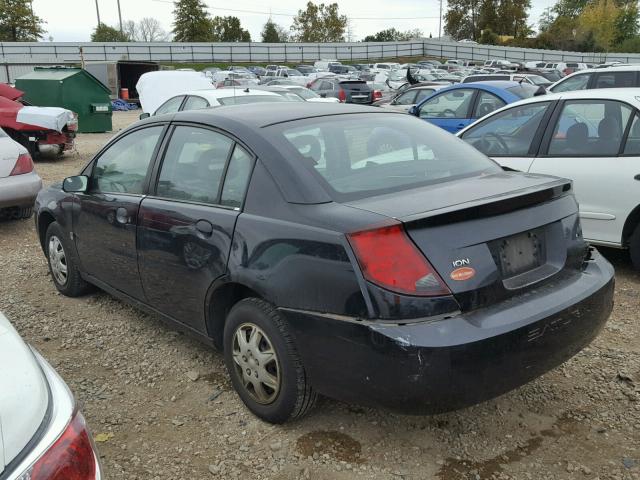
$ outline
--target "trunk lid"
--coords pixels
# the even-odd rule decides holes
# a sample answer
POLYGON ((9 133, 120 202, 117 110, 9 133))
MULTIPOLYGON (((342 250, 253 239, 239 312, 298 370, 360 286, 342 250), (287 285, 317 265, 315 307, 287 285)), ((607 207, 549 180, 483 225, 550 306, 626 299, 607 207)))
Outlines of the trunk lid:
POLYGON ((341 81, 340 85, 344 90, 346 94, 346 103, 357 103, 368 104, 372 102, 372 91, 365 81, 354 80, 356 81, 341 81))
POLYGON ((570 181, 547 176, 506 172, 446 182, 422 188, 349 202, 351 206, 397 219, 402 222, 408 235, 442 277, 464 310, 486 305, 536 286, 564 271, 581 267, 586 247, 581 234, 576 202, 572 194, 570 181))

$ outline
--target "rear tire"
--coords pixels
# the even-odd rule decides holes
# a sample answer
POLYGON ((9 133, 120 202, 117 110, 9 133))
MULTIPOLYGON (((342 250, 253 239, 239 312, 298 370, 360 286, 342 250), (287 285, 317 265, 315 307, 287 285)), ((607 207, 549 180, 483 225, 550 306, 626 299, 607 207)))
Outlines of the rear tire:
POLYGON ((64 296, 75 297, 83 295, 90 289, 90 285, 81 277, 76 260, 71 252, 71 246, 69 245, 68 236, 57 222, 53 222, 48 227, 45 238, 45 251, 48 262, 50 272, 55 286, 64 296))
POLYGON ((278 424, 304 416, 315 404, 317 396, 308 379, 298 351, 284 319, 278 311, 268 302, 255 298, 249 298, 240 301, 233 307, 227 317, 224 330, 224 353, 225 363, 235 390, 248 408, 258 417, 268 422, 278 424))

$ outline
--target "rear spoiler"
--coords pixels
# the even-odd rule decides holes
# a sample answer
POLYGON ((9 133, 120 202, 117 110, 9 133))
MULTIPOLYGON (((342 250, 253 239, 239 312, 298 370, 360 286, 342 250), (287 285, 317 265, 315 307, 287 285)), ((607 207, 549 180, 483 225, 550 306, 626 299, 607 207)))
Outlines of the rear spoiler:
POLYGON ((565 179, 559 179, 549 184, 520 190, 496 197, 490 197, 433 211, 415 214, 398 219, 404 223, 415 222, 421 226, 430 227, 489 217, 503 214, 530 207, 530 206, 543 203, 565 196, 572 191, 572 182, 565 179))

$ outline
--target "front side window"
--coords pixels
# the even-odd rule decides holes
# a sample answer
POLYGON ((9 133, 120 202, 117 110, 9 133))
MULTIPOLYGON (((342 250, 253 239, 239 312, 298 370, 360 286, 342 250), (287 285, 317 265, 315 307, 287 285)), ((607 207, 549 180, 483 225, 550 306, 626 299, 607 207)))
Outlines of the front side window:
POLYGON ((461 136, 464 140, 486 155, 491 156, 505 156, 520 157, 528 155, 535 135, 545 113, 549 107, 550 102, 540 102, 511 108, 496 114, 470 129, 461 136))
POLYGON ((155 115, 158 115, 170 113, 174 113, 178 111, 183 100, 185 96, 178 96, 172 98, 168 100, 156 110, 155 115))
POLYGON ((506 103, 491 93, 482 91, 479 94, 474 111, 471 118, 481 118, 498 109, 506 105, 506 103))
POLYGON ((420 113, 420 118, 467 118, 475 90, 467 89, 456 89, 435 96, 428 100, 421 106, 420 113))
POLYGON ((101 155, 96 162, 92 174, 92 188, 100 192, 111 193, 142 194, 145 180, 155 149, 164 127, 159 125, 135 131, 118 140, 105 151, 101 155))
POLYGON ((425 122, 417 122, 411 116, 375 114, 352 114, 321 117, 275 125, 269 128, 274 132, 274 139, 288 161, 302 163, 316 175, 319 181, 337 201, 347 200, 397 191, 484 173, 496 173, 501 171, 499 166, 470 146, 440 129, 425 122))
POLYGON ((156 191, 157 196, 172 199, 202 203, 218 204, 218 193, 226 162, 234 142, 224 135, 210 130, 185 126, 178 126, 174 130, 162 164, 156 191))
POLYGON ((618 154, 625 129, 633 110, 627 105, 620 102, 607 100, 566 101, 555 126, 549 146, 548 154, 552 156, 590 156, 609 155, 613 156, 618 154))
POLYGON ((586 89, 590 78, 592 74, 580 74, 572 77, 560 83, 551 89, 554 93, 561 92, 569 91, 582 90, 586 89))

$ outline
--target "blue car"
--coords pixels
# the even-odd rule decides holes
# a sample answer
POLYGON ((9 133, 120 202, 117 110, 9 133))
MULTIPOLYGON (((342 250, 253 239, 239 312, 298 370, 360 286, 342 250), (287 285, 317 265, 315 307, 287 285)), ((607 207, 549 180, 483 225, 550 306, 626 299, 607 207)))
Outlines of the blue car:
POLYGON ((453 85, 439 90, 411 109, 409 113, 436 125, 450 132, 455 133, 480 118, 510 103, 537 95, 546 93, 545 90, 527 83, 511 81, 489 81, 485 82, 466 83, 453 85))

